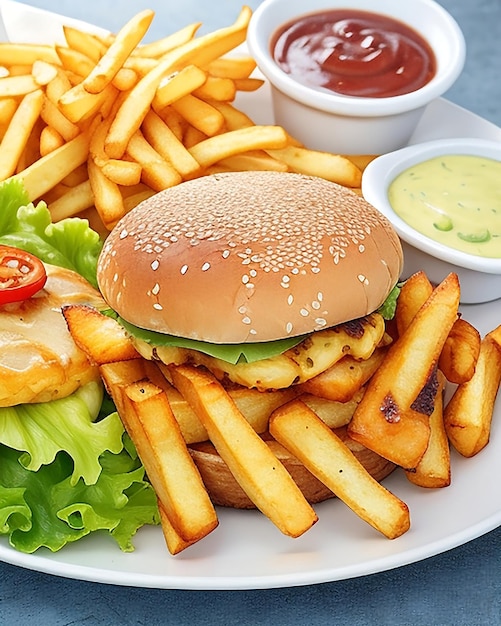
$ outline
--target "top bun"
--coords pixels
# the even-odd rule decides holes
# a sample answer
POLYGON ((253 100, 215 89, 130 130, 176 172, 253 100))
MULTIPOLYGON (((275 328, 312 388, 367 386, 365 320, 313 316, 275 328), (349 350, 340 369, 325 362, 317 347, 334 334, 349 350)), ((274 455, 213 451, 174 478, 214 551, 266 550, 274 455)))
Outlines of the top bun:
POLYGON ((345 188, 322 179, 292 173, 255 171, 215 174, 179 184, 144 201, 122 219, 107 238, 97 266, 99 286, 108 304, 127 321, 142 328, 213 343, 261 342, 296 336, 326 328, 371 313, 382 304, 399 277, 402 267, 402 250, 398 237, 387 220, 365 200, 345 188))

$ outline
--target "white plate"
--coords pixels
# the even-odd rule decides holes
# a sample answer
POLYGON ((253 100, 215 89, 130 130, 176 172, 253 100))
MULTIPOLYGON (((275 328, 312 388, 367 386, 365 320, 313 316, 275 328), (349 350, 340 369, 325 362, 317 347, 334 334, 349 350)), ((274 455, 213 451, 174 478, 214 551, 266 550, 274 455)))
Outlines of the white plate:
MULTIPOLYGON (((396 471, 384 484, 410 506, 412 524, 410 531, 396 540, 387 540, 359 519, 338 500, 332 500, 317 506, 320 521, 301 538, 293 540, 284 536, 261 514, 251 511, 219 510, 220 526, 208 537, 175 558, 166 551, 160 527, 147 527, 140 530, 135 539, 136 552, 123 554, 111 539, 95 534, 54 554, 44 549, 30 556, 13 550, 4 537, 0 542, 0 560, 26 568, 71 578, 114 584, 155 588, 221 590, 271 588, 321 583, 361 576, 394 568, 427 558, 467 542, 501 525, 501 491, 495 477, 501 475, 501 401, 497 401, 490 445, 474 458, 466 459, 452 454, 452 486, 442 490, 425 490, 409 484, 402 472, 396 471)), ((501 129, 444 100, 439 100, 428 108, 413 139, 417 141, 463 134, 501 140, 501 129)), ((488 304, 463 307, 463 316, 484 333, 501 323, 501 300, 488 304)), ((239 104, 258 122, 270 122, 270 103, 267 88, 239 100, 239 104)))

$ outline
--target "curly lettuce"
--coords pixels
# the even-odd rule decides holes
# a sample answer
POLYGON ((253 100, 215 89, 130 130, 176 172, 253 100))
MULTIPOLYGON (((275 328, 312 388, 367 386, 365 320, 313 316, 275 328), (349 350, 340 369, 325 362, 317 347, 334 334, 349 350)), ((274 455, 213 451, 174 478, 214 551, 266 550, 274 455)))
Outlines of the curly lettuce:
POLYGON ((97 419, 101 407, 102 391, 98 384, 90 383, 71 396, 48 403, 0 408, 0 534, 7 535, 12 546, 21 551, 31 553, 43 546, 54 551, 94 531, 107 531, 124 551, 133 550, 132 539, 138 528, 146 524, 159 524, 156 497, 133 446, 125 433, 117 413, 113 412, 102 419, 97 419))

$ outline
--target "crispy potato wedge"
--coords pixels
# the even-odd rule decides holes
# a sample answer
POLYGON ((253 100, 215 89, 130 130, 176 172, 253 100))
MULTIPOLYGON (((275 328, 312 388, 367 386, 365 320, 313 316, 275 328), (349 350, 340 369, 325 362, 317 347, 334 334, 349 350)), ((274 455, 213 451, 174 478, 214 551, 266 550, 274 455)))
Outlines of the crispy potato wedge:
POLYGON ((301 392, 307 393, 341 403, 350 401, 357 392, 362 388, 375 372, 382 362, 386 352, 386 348, 378 348, 368 359, 358 360, 348 355, 320 374, 298 386, 301 392))
POLYGON ((452 445, 460 454, 466 457, 474 456, 486 446, 490 437, 491 425, 494 406, 501 379, 501 350, 499 345, 492 335, 488 334, 481 340, 480 351, 474 374, 471 379, 457 387, 444 412, 445 429, 452 445))
POLYGON ((464 319, 459 318, 454 324, 446 340, 439 359, 439 367, 449 381, 457 384, 461 384, 470 380, 474 373, 480 350, 481 337, 477 329, 464 319))
POLYGON ((448 486, 451 481, 450 453, 449 442, 445 429, 443 411, 443 399, 445 383, 445 376, 438 370, 439 384, 438 392, 435 397, 434 409, 430 417, 430 436, 428 446, 423 456, 414 470, 405 472, 409 481, 419 486, 427 488, 440 488, 448 486))
POLYGON ((444 343, 458 315, 459 293, 459 283, 457 275, 450 273, 434 291, 412 320, 406 330, 390 347, 383 362, 368 384, 363 398, 356 410, 349 427, 350 436, 372 450, 406 469, 414 469, 426 451, 430 434, 429 417, 413 408, 413 404, 428 381, 435 368, 444 343))
POLYGON ((410 517, 407 505, 389 491, 372 477, 340 438, 330 429, 300 400, 296 399, 275 411, 270 420, 270 434, 300 460, 314 476, 327 486, 361 518, 390 539, 396 538, 406 532, 410 526, 410 517))
POLYGON ((401 288, 397 303, 395 314, 396 325, 399 334, 403 334, 421 307, 430 296, 433 291, 433 287, 427 276, 423 271, 419 271, 408 278, 404 283, 401 288))
POLYGON ((284 534, 294 537, 298 537, 310 528, 318 519, 315 512, 284 467, 264 442, 244 418, 222 386, 213 376, 198 368, 187 366, 172 366, 170 370, 175 386, 190 403, 206 428, 212 442, 240 485, 254 503, 284 534))
POLYGON ((130 359, 136 359, 140 357, 122 326, 114 319, 106 316, 94 308, 86 305, 70 305, 63 308, 62 312, 74 341, 87 355, 92 362, 98 365, 120 361, 126 361, 130 359))
POLYGON ((136 448, 168 519, 179 536, 188 543, 200 540, 217 527, 218 523, 217 515, 184 440, 166 397, 162 390, 149 381, 140 381, 130 384, 122 389, 123 410, 120 414, 136 448))

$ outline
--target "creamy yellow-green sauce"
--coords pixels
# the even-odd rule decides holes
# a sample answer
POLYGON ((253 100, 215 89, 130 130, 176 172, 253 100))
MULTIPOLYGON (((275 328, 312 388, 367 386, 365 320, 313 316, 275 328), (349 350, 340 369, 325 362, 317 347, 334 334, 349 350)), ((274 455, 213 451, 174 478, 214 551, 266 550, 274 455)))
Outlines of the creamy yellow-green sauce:
POLYGON ((483 257, 501 258, 501 161, 472 155, 446 155, 433 158, 412 166, 400 174, 391 184, 388 192, 390 204, 395 212, 407 223, 419 232, 449 247, 483 257))

